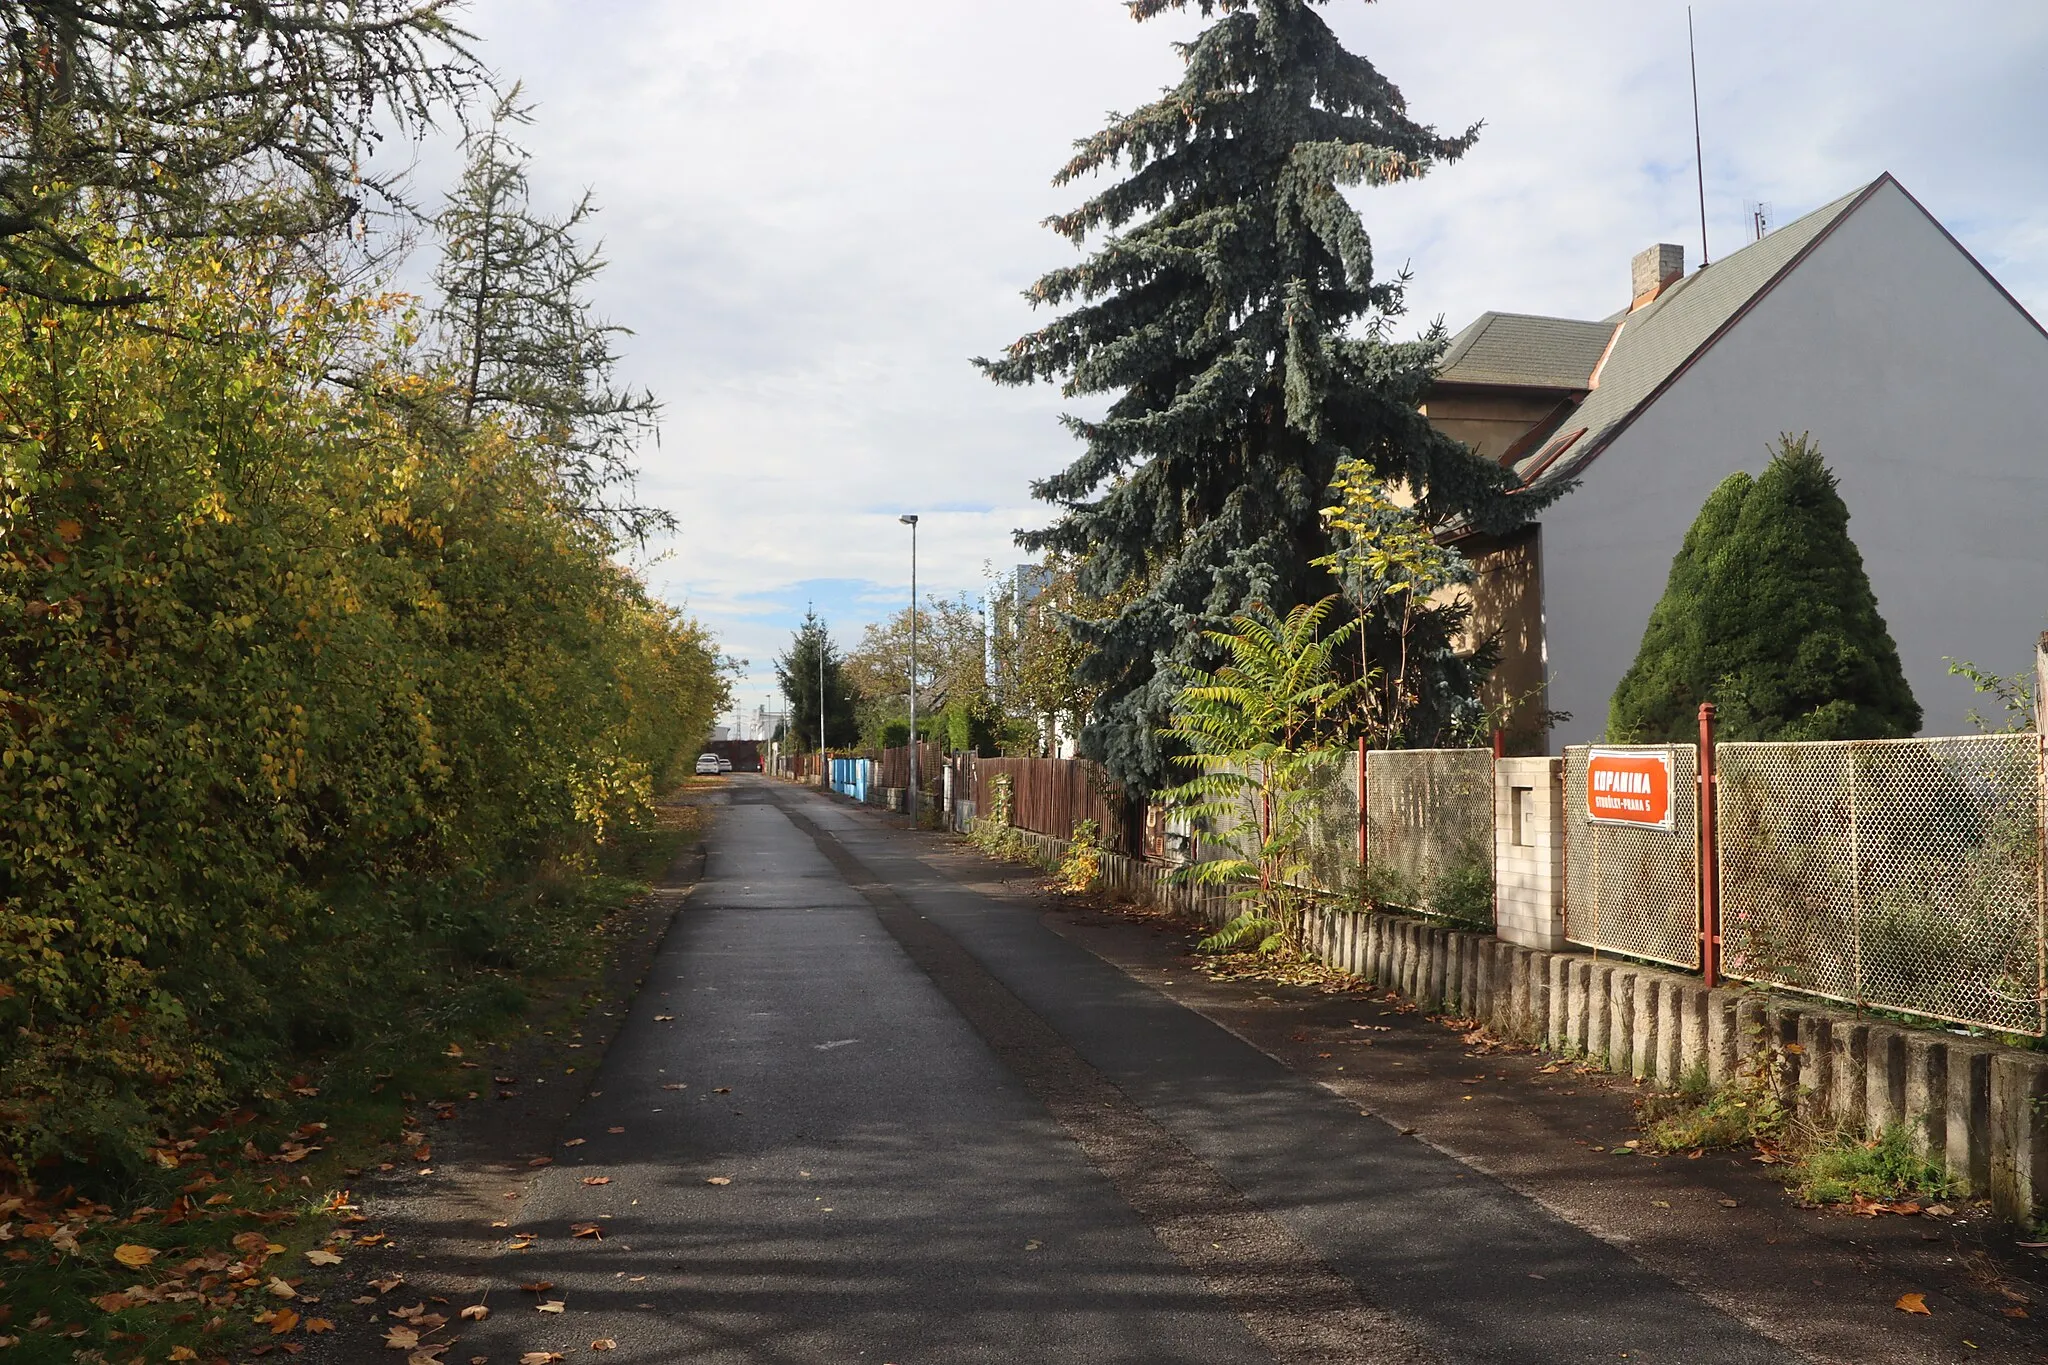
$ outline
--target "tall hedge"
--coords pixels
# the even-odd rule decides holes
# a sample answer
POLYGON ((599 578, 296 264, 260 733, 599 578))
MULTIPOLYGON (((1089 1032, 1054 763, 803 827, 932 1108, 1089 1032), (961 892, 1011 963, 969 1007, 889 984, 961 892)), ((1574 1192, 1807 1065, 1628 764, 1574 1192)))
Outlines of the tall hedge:
POLYGON ((503 924, 486 912, 492 895, 542 865, 584 861, 696 746, 725 695, 714 645, 613 562, 609 538, 564 501, 545 452, 502 425, 451 422, 452 386, 408 351, 408 300, 355 293, 305 268, 290 249, 153 244, 133 238, 99 244, 154 296, 146 313, 99 312, 0 293, 0 1152, 0 1166, 61 1156, 107 1165, 137 1158, 152 1136, 269 1090, 361 1031, 393 1028, 422 964, 456 954, 486 965, 503 924))
POLYGON ((1849 512, 1814 440, 1782 435, 1762 476, 1735 473, 1710 495, 1673 561, 1666 591, 1650 617, 1636 660, 1614 692, 1607 737, 1620 741, 1678 741, 1696 736, 1699 703, 1718 703, 1721 737, 1733 740, 1812 740, 1907 737, 1917 732, 1922 718, 1848 527, 1849 512))

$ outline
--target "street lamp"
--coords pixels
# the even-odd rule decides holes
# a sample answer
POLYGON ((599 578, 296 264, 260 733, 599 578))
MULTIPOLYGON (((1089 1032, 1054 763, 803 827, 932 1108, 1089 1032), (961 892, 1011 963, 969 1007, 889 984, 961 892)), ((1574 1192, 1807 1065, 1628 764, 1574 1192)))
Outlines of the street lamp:
POLYGON ((913 826, 917 823, 919 796, 919 780, 916 677, 917 661, 917 601, 916 558, 918 514, 907 514, 899 517, 900 522, 909 526, 911 531, 910 647, 909 732, 909 765, 910 787, 907 799, 907 810, 913 826))

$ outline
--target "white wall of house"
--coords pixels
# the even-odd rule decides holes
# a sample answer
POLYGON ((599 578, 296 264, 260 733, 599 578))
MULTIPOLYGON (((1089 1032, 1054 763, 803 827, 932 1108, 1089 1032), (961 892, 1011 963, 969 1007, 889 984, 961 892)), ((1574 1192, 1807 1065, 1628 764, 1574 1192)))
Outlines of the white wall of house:
POLYGON ((1580 486, 1544 514, 1542 540, 1549 704, 1574 716, 1553 730, 1552 745, 1589 742, 1602 735, 1612 690, 1630 665, 1684 535, 1712 488, 1737 469, 1760 472, 1779 433, 1810 431, 1839 479, 1851 527, 1930 734, 1967 733, 1965 713, 1979 701, 1965 681, 1947 675, 1946 655, 2010 674, 2030 669, 2035 642, 2048 622, 2048 340, 1896 185, 1887 184, 1847 218, 1582 473, 1580 486))

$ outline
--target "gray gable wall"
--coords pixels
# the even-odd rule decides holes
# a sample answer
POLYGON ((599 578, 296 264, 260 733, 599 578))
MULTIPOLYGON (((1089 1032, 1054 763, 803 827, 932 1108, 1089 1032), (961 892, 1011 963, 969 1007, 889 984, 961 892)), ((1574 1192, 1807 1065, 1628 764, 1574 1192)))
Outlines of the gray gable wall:
POLYGON ((1948 676, 1944 656, 1963 657, 2007 674, 2029 668, 2034 641, 2048 622, 2048 338, 1895 182, 1882 181, 1616 436, 1570 491, 1542 516, 1542 567, 1549 705, 1575 714, 1553 732, 1553 744, 1588 742, 1602 733, 1611 691, 1629 666, 1683 536, 1711 489, 1737 468, 1760 472, 1779 433, 1811 431, 1840 479, 1858 545, 1932 734, 1966 733, 1965 711, 1979 702, 1967 684, 1948 676))

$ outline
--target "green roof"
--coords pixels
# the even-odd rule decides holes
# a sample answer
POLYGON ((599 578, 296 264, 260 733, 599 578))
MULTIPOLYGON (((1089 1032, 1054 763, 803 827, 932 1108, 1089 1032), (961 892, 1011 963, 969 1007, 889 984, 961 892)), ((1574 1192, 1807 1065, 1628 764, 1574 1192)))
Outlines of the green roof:
POLYGON ((1512 313, 1488 312, 1456 334, 1438 365, 1438 383, 1585 391, 1613 330, 1613 322, 1595 322, 1512 313))

